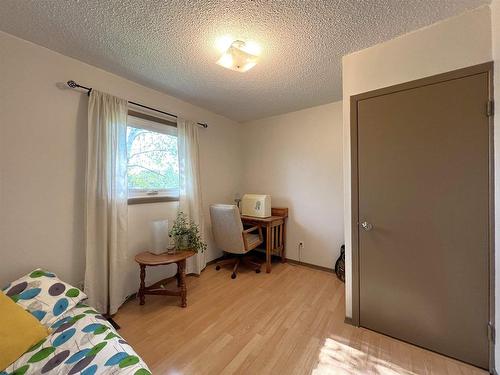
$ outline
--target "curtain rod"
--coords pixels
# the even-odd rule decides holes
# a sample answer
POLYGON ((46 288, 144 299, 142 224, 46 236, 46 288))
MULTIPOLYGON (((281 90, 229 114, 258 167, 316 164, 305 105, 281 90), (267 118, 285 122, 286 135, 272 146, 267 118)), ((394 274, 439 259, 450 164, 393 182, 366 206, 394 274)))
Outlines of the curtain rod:
MULTIPOLYGON (((136 102, 130 101, 127 102, 131 104, 142 108, 143 108, 160 113, 176 118, 178 118, 178 116, 174 114, 167 112, 151 107, 136 102)), ((92 88, 90 87, 83 86, 77 83, 73 80, 69 80, 68 82, 67 80, 67 85, 71 88, 81 88, 87 90, 87 95, 90 95, 92 88)), ((198 125, 203 127, 204 128, 208 128, 208 124, 207 123, 203 123, 197 122, 198 125)))

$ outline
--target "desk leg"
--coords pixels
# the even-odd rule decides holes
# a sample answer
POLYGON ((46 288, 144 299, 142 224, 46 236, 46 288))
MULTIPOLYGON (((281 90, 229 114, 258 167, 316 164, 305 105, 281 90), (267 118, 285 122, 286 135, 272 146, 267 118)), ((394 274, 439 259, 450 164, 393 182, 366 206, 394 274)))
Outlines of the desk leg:
POLYGON ((281 258, 281 262, 284 263, 286 262, 286 225, 285 221, 282 225, 282 243, 281 258))
POLYGON ((270 225, 267 225, 266 228, 266 273, 270 273, 271 271, 271 250, 272 246, 271 241, 271 231, 272 229, 270 225))
POLYGON ((187 307, 187 289, 185 279, 186 259, 183 260, 178 262, 178 277, 179 287, 181 299, 181 307, 184 307, 183 308, 187 307))
POLYGON ((140 284, 139 293, 140 305, 144 305, 145 303, 145 270, 146 266, 142 264, 140 264, 140 284))

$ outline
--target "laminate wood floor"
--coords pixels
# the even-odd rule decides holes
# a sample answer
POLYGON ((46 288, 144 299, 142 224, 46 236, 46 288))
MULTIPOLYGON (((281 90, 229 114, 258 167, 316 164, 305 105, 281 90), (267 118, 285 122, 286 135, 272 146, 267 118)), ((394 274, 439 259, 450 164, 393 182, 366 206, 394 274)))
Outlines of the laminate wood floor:
POLYGON ((187 277, 188 308, 179 308, 179 297, 146 296, 146 304, 140 307, 137 300, 126 303, 114 318, 122 327, 120 333, 144 359, 154 374, 186 375, 191 374, 316 374, 451 374, 455 375, 476 374, 487 374, 487 372, 448 358, 373 332, 365 329, 353 327, 344 323, 344 286, 333 274, 291 264, 275 264, 271 274, 253 272, 243 269, 235 280, 230 279, 230 270, 215 271, 214 266, 209 266, 200 277, 187 277))

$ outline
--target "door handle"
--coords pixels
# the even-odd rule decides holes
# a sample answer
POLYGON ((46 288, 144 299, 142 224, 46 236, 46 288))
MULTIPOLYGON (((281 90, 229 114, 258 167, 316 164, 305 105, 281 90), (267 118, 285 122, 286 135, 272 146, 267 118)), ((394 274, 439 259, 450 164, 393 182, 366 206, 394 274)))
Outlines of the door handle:
POLYGON ((373 225, 365 221, 361 223, 361 226, 365 231, 369 231, 373 229, 373 225))

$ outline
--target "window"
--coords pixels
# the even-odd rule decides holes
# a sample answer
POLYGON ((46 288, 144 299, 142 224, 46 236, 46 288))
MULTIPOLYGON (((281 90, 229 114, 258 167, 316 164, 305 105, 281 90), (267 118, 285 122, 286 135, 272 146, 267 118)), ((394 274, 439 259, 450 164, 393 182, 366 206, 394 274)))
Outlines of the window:
POLYGON ((127 167, 129 203, 143 203, 157 201, 177 200, 179 193, 179 168, 177 138, 177 129, 174 124, 158 119, 146 115, 138 117, 129 114, 127 128, 127 153, 128 163, 127 167))

